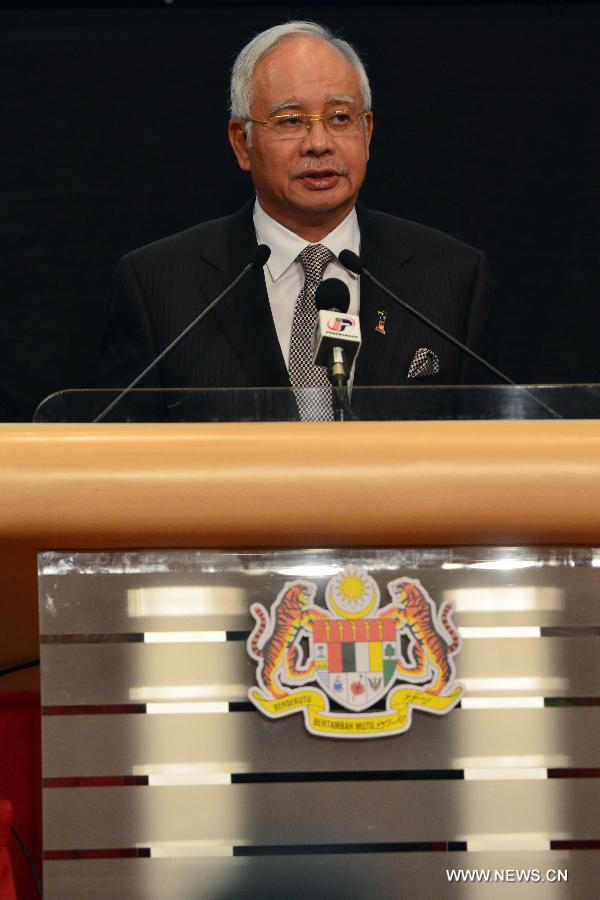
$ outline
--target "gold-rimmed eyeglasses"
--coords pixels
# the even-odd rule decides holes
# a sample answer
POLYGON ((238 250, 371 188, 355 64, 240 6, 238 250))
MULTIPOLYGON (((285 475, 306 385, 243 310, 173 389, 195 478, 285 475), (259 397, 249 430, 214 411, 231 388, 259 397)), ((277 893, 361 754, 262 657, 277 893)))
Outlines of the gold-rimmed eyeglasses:
POLYGON ((326 113, 318 114, 311 114, 300 112, 277 113, 264 120, 249 119, 245 121, 267 126, 274 137, 278 139, 297 139, 305 136, 317 122, 321 122, 328 133, 338 136, 351 136, 364 132, 364 120, 368 112, 364 111, 360 112, 346 109, 337 109, 326 113))

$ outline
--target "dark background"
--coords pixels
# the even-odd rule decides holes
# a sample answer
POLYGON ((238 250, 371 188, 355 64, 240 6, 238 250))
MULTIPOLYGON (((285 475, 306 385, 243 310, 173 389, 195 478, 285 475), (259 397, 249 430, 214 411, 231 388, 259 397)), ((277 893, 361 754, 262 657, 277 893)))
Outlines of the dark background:
POLYGON ((0 316, 0 420, 29 420, 39 399, 56 389, 93 385, 98 362, 100 336, 111 274, 121 254, 147 242, 238 208, 252 191, 226 143, 228 73, 237 51, 256 31, 291 18, 311 18, 330 26, 359 47, 372 81, 376 125, 370 171, 361 199, 365 204, 437 227, 487 251, 494 273, 499 363, 515 380, 527 382, 600 381, 597 344, 600 323, 599 194, 600 5, 594 4, 493 4, 297 5, 116 3, 57 5, 0 2, 0 49, 2 286, 0 316))

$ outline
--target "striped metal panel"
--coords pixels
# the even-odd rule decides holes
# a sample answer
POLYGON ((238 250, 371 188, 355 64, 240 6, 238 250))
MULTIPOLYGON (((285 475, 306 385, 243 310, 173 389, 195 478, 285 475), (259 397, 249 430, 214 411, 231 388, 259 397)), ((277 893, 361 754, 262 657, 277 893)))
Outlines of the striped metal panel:
POLYGON ((261 553, 172 552, 43 554, 40 559, 40 621, 42 656, 45 896, 64 899, 107 897, 232 900, 313 895, 347 900, 406 895, 420 897, 533 896, 572 898, 587 896, 600 874, 600 660, 599 551, 581 548, 462 548, 454 550, 289 551, 261 553), (350 563, 363 565, 380 583, 384 605, 386 583, 401 575, 420 579, 438 605, 451 598, 464 645, 455 658, 457 680, 465 686, 461 707, 442 717, 416 711, 408 733, 378 740, 340 741, 309 735, 299 714, 270 721, 247 703, 247 689, 255 683, 255 663, 246 654, 245 641, 253 622, 248 607, 256 600, 269 607, 286 580, 309 577, 322 588, 333 572, 350 563), (568 871, 567 881, 507 886, 503 880, 488 885, 448 882, 447 868, 496 872, 511 881, 511 870, 568 871))

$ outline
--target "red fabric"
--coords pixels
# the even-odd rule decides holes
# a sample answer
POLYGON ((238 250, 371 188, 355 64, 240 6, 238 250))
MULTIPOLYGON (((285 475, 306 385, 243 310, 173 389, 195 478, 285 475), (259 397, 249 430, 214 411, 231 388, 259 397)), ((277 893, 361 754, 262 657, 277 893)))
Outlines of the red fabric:
MULTIPOLYGON (((29 850, 41 878, 41 782, 40 697, 38 692, 0 692, 0 798, 12 802, 14 827, 29 850)), ((17 894, 2 893, 7 867, 2 871, 3 860, 0 856, 0 900, 37 900, 38 894, 33 875, 21 849, 11 835, 8 827, 9 837, 8 846, 17 894)))
POLYGON ((9 846, 12 838, 11 829, 13 818, 12 804, 7 800, 0 799, 0 896, 1 900, 17 900, 9 851, 9 846))

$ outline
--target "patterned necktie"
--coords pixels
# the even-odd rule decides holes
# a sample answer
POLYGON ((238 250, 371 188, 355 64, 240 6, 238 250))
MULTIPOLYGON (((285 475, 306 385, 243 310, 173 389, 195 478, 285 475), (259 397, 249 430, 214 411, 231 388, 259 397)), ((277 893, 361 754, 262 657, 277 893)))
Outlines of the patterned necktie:
POLYGON ((305 274, 305 282, 296 301, 292 325, 289 360, 289 376, 293 388, 312 388, 321 390, 294 391, 300 414, 301 420, 333 420, 332 391, 325 367, 312 365, 314 337, 318 316, 314 300, 317 288, 329 263, 335 258, 333 253, 323 245, 308 245, 298 256, 305 274))

